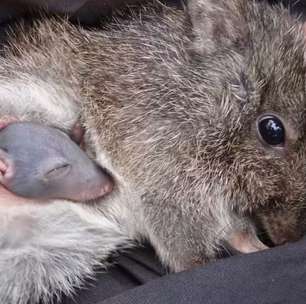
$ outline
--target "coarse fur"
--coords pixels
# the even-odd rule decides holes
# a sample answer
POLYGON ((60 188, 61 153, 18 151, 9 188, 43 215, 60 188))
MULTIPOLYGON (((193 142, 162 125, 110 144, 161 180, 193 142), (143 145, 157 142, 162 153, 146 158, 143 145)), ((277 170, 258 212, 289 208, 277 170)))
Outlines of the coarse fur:
POLYGON ((94 204, 73 204, 65 201, 2 209, 0 215, 5 220, 0 239, 0 302, 10 304, 36 303, 40 299, 47 301, 63 293, 68 293, 87 276, 93 274, 93 267, 119 246, 131 246, 135 240, 149 239, 163 263, 173 271, 179 271, 217 259, 219 250, 239 231, 256 239, 256 231, 249 217, 264 212, 265 226, 274 210, 284 210, 284 214, 295 212, 304 202, 306 194, 305 99, 304 31, 301 24, 282 7, 271 7, 263 2, 236 0, 191 0, 187 9, 169 8, 160 4, 143 6, 128 19, 119 18, 103 30, 90 31, 75 27, 64 21, 50 20, 36 23, 27 34, 19 29, 4 52, 0 65, 0 113, 61 128, 68 132, 78 119, 86 129, 86 145, 88 153, 115 178, 116 188, 111 195, 94 204), (263 144, 257 136, 256 121, 260 114, 273 112, 279 115, 286 127, 286 143, 284 147, 272 148, 263 144))

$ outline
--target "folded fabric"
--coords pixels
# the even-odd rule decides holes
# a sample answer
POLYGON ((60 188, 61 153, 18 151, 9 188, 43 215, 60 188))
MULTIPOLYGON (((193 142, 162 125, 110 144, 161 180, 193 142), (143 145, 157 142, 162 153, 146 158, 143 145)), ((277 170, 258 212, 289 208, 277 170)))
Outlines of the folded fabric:
MULTIPOLYGON (((124 292, 117 291, 119 295, 109 298, 103 297, 106 289, 102 286, 95 290, 96 296, 94 302, 83 298, 78 298, 72 303, 83 304, 157 304, 163 303, 168 304, 196 304, 200 303, 211 304, 291 304, 306 304, 306 238, 300 242, 252 254, 236 256, 224 259, 196 269, 176 274, 168 275, 161 278, 155 278, 142 286, 133 288, 124 292)), ((99 280, 100 285, 104 283, 99 280)))

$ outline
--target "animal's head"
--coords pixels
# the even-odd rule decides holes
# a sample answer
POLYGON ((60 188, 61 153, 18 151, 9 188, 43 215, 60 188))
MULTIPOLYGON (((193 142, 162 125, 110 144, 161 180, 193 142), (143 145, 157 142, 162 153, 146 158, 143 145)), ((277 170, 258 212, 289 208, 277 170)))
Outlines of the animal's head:
POLYGON ((233 204, 233 208, 239 212, 254 212, 263 207, 270 210, 276 208, 282 210, 282 214, 286 218, 286 210, 301 209, 306 201, 306 127, 305 112, 306 108, 305 65, 305 27, 283 7, 271 7, 264 2, 237 0, 190 0, 189 9, 193 30, 195 70, 194 79, 201 75, 202 81, 193 93, 194 100, 206 99, 205 109, 210 118, 205 122, 207 131, 203 136, 202 157, 208 165, 205 169, 210 173, 215 183, 222 185, 223 192, 233 204))

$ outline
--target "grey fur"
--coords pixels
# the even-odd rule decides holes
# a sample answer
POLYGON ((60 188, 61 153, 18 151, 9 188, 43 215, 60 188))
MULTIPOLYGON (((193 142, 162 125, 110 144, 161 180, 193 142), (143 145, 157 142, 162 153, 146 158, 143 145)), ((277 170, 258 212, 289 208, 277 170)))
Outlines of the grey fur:
MULTIPOLYGON (((247 235, 256 242, 255 229, 249 217, 260 210, 267 210, 266 217, 273 208, 293 210, 304 201, 306 176, 305 123, 305 86, 304 41, 302 26, 285 9, 245 0, 190 0, 189 11, 170 8, 160 5, 144 7, 129 20, 119 19, 102 31, 89 31, 75 28, 64 21, 53 20, 37 23, 29 34, 17 34, 7 49, 0 69, 0 113, 61 127, 68 132, 79 117, 85 127, 88 153, 113 174, 117 187, 112 195, 92 206, 56 202, 65 209, 65 217, 51 204, 46 211, 42 205, 32 205, 34 217, 29 221, 43 228, 39 230, 39 239, 31 236, 36 233, 27 220, 16 220, 30 229, 30 237, 12 241, 8 230, 1 230, 0 247, 0 303, 16 304, 35 303, 40 297, 46 301, 54 294, 69 293, 74 285, 92 273, 94 265, 118 245, 130 246, 132 240, 148 239, 156 249, 162 262, 176 272, 216 259, 220 248, 238 234, 247 235), (286 148, 273 149, 262 145, 256 134, 255 122, 260 113, 275 112, 282 117, 288 130, 286 148), (76 243, 70 244, 71 232, 67 227, 72 227, 76 243), (43 92, 43 98, 37 98, 34 92, 43 92), (8 265, 10 269, 8 279, 4 278, 8 265), (30 253, 31 258, 25 260, 25 251, 30 253), (14 255, 6 254, 13 248, 14 255)), ((13 226, 15 217, 29 219, 25 207, 1 212, 13 226)))
POLYGON ((85 277, 92 277, 94 273, 94 267, 101 265, 101 261, 105 260, 109 253, 121 246, 125 245, 127 241, 126 232, 121 230, 121 226, 103 217, 100 223, 91 224, 81 220, 79 216, 71 211, 69 202, 59 204, 55 203, 50 206, 38 206, 25 207, 29 210, 22 210, 21 206, 13 215, 1 209, 1 221, 0 244, 1 249, 0 262, 0 297, 1 303, 38 303, 40 299, 45 303, 51 301, 54 297, 59 298, 62 293, 73 295, 73 288, 81 286, 85 277))

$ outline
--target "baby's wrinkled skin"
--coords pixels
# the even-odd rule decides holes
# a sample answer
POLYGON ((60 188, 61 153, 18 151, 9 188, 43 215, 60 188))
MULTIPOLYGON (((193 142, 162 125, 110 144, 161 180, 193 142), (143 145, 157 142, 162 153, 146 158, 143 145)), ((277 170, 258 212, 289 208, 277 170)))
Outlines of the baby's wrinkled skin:
POLYGON ((107 174, 92 161, 87 156, 66 134, 59 130, 29 122, 15 122, 0 130, 0 183, 8 190, 21 197, 37 199, 66 199, 74 201, 86 201, 96 199, 103 196, 112 191, 112 181, 109 175, 107 174))
POLYGON ((146 6, 132 13, 131 19, 118 18, 101 31, 89 31, 74 27, 67 22, 52 19, 36 23, 27 34, 20 27, 5 50, 5 56, 0 65, 0 113, 4 116, 14 116, 20 119, 58 128, 70 135, 77 122, 85 128, 84 141, 86 151, 98 165, 111 174, 114 184, 112 192, 91 204, 78 204, 59 199, 49 204, 24 204, 20 207, 0 208, 0 298, 0 302, 12 304, 36 303, 41 299, 46 302, 53 295, 70 294, 74 286, 79 286, 84 278, 93 274, 95 265, 102 263, 117 247, 130 246, 136 241, 148 240, 154 247, 161 261, 173 271, 180 271, 216 260, 224 246, 246 254, 266 248, 259 240, 252 218, 260 216, 268 234, 273 230, 271 218, 278 212, 282 229, 277 229, 279 236, 268 235, 275 243, 291 241, 301 232, 298 224, 293 230, 283 219, 293 212, 293 223, 299 217, 306 197, 305 73, 305 37, 302 24, 281 7, 270 7, 264 2, 237 0, 190 0, 186 9, 170 8, 160 4, 146 6), (28 227, 21 238, 17 227, 16 223, 28 227))

